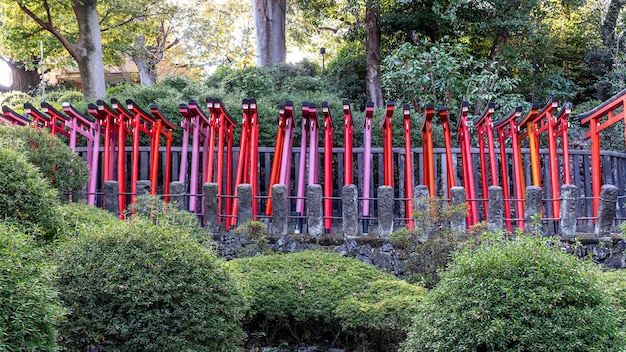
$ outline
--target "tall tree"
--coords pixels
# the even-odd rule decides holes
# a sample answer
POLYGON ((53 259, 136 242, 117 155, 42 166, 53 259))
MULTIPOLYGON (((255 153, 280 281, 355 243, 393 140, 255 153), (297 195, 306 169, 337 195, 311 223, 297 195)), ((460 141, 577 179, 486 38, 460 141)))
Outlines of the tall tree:
POLYGON ((384 100, 382 92, 381 67, 381 32, 379 24, 380 18, 380 6, 378 0, 367 0, 365 17, 366 37, 366 93, 368 100, 373 102, 376 106, 380 107, 384 106, 384 100))
POLYGON ((27 92, 36 89, 40 83, 40 74, 36 69, 32 69, 32 64, 28 65, 23 62, 15 62, 11 60, 4 59, 0 59, 6 63, 11 70, 11 84, 7 87, 0 86, 0 91, 18 91, 27 92))
POLYGON ((71 6, 77 28, 77 36, 69 36, 61 29, 64 24, 59 24, 62 20, 57 14, 57 5, 64 5, 52 3, 48 0, 20 0, 15 3, 19 8, 25 14, 41 28, 54 36, 74 59, 80 71, 83 95, 87 98, 105 97, 105 89, 104 68, 100 27, 97 10, 97 0, 71 0, 71 6))
POLYGON ((273 66, 286 60, 286 37, 285 33, 286 13, 286 9, 287 5, 286 0, 253 0, 253 9, 257 48, 257 66, 273 66))

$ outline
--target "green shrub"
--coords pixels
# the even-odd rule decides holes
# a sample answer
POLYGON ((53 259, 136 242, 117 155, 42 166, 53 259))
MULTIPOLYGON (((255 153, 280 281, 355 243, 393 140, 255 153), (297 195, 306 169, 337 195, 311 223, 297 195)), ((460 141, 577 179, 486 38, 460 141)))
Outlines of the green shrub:
POLYGON ((53 187, 57 189, 62 200, 67 200, 70 193, 78 191, 82 191, 87 182, 89 172, 86 164, 78 154, 72 152, 70 148, 60 139, 52 135, 46 130, 41 130, 28 127, 0 126, 0 139, 21 141, 16 143, 14 148, 19 152, 25 155, 29 162, 36 166, 47 179, 49 179, 53 187))
POLYGON ((400 280, 386 279, 368 283, 363 291, 354 293, 342 300, 336 311, 336 316, 340 319, 342 328, 363 340, 377 343, 378 350, 394 350, 397 345, 406 338, 406 333, 412 318, 417 312, 418 304, 426 293, 424 288, 400 280))
POLYGON ((467 248, 455 256, 448 272, 442 274, 442 279, 436 287, 428 293, 415 318, 402 351, 622 351, 625 347, 624 335, 620 328, 615 309, 611 306, 609 298, 602 289, 598 268, 554 248, 554 244, 543 240, 522 235, 511 241, 483 243, 473 249, 467 248))
POLYGON ((40 228, 45 239, 51 239, 56 231, 56 209, 59 204, 58 193, 42 175, 35 166, 27 161, 26 156, 18 151, 0 145, 0 219, 9 218, 36 225, 40 228))
POLYGON ((57 239, 64 241, 84 234, 88 232, 100 233, 104 233, 106 228, 118 225, 119 220, 114 214, 99 208, 82 203, 74 202, 76 203, 65 204, 60 206, 57 212, 59 221, 58 228, 57 239))
MULTIPOLYGON (((251 306, 248 316, 248 328, 250 333, 257 331, 266 338, 265 343, 271 343, 277 340, 294 340, 298 343, 306 342, 310 343, 328 340, 337 340, 341 333, 341 319, 336 312, 344 299, 350 298, 352 294, 365 291, 371 283, 381 280, 388 282, 398 279, 356 259, 344 257, 334 253, 319 251, 306 251, 300 253, 271 255, 237 259, 229 262, 235 271, 239 273, 244 284, 251 306)), ((352 317, 348 307, 340 313, 350 327, 356 327, 362 320, 360 316, 352 317)))
POLYGON ((51 284, 51 267, 42 260, 40 251, 30 237, 1 223, 0 228, 0 351, 55 351, 57 347, 56 340, 57 333, 56 328, 63 315, 63 310, 58 299, 58 295, 51 284))
POLYGON ((60 343, 69 350, 75 351, 96 348, 101 351, 235 351, 240 349, 244 334, 239 322, 246 308, 245 301, 222 261, 191 237, 182 228, 171 226, 155 226, 148 221, 139 218, 123 222, 107 233, 89 233, 60 245, 55 253, 58 264, 57 283, 62 301, 69 310, 67 321, 60 328, 60 343))
POLYGON ((156 196, 152 195, 137 196, 136 203, 129 206, 129 208, 137 216, 148 219, 157 226, 163 226, 176 227, 202 242, 209 239, 210 224, 203 228, 199 220, 196 215, 188 211, 179 209, 176 203, 167 203, 156 196))

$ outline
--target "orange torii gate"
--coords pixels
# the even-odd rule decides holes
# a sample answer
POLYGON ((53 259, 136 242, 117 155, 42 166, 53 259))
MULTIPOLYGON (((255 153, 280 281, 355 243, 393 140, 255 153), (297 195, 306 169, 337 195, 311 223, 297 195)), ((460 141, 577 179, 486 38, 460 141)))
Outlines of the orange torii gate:
MULTIPOLYGON (((499 186, 498 174, 492 127, 493 127, 492 118, 495 111, 495 103, 489 102, 486 108, 481 115, 481 116, 474 120, 473 124, 478 133, 478 142, 481 176, 482 195, 484 199, 488 199, 488 190, 489 186, 499 186), (486 137, 489 157, 489 170, 487 168, 487 163, 484 145, 486 137), (489 171, 491 179, 491 183, 489 183, 487 174, 489 171)), ((488 208, 485 205, 484 210, 484 218, 487 219, 488 208)))
POLYGON ((413 209, 413 155, 411 145, 411 131, 410 126, 411 124, 410 105, 404 103, 403 110, 404 133, 405 147, 405 196, 405 209, 406 225, 409 230, 414 230, 413 209))
POLYGON ((323 201, 324 205, 324 225, 325 233, 328 234, 332 232, 332 204, 333 182, 333 169, 332 164, 333 155, 332 151, 334 126, 332 119, 328 102, 324 101, 322 104, 322 111, 324 119, 324 199, 323 201))
POLYGON ((601 186, 602 186, 601 175, 600 136, 600 132, 606 129, 620 121, 624 121, 624 134, 626 138, 626 89, 624 89, 601 104, 592 110, 578 115, 581 125, 589 125, 589 130, 585 135, 585 139, 590 139, 591 145, 591 171, 593 183, 592 185, 593 209, 593 213, 596 214, 599 206, 601 186))
POLYGON ((470 123, 468 118, 469 108, 469 102, 463 101, 461 105, 460 113, 457 127, 462 159, 463 181, 467 193, 468 205, 467 225, 470 226, 479 222, 478 208, 478 204, 476 200, 476 190, 473 165, 473 160, 471 146, 471 142, 470 123))
POLYGON ((349 185, 354 184, 353 179, 353 131, 354 125, 351 114, 350 103, 348 99, 343 99, 344 123, 344 185, 349 185))
POLYGON ((58 134, 64 136, 69 139, 69 130, 66 128, 65 123, 66 117, 62 114, 57 114, 47 115, 48 109, 49 104, 45 103, 46 104, 42 103, 42 108, 43 112, 39 111, 31 104, 27 102, 24 105, 25 110, 25 114, 29 115, 33 119, 33 123, 39 126, 43 126, 49 128, 52 135, 56 135, 58 134))
MULTIPOLYGON (((550 177, 550 184, 551 206, 553 217, 559 216, 560 212, 560 204, 559 199, 560 195, 559 166, 556 137, 561 135, 563 142, 567 144, 567 118, 571 110, 571 104, 566 104, 563 110, 555 116, 554 111, 558 108, 559 100, 556 98, 551 98, 541 111, 537 111, 536 106, 518 123, 520 142, 527 138, 529 139, 532 180, 534 186, 541 186, 541 178, 540 174, 541 166, 539 156, 539 137, 542 132, 547 132, 549 160, 549 165, 546 166, 554 177, 550 177)), ((568 147, 564 143, 563 147, 564 161, 564 183, 569 184, 570 180, 568 147)))
POLYGON ((434 106, 428 103, 425 107, 424 119, 421 126, 423 155, 423 183, 428 187, 431 198, 436 195, 434 176, 434 157, 433 148, 432 125, 432 120, 434 116, 434 106))
MULTIPOLYGON (((517 119, 521 116, 522 108, 520 105, 505 117, 494 123, 493 127, 498 139, 500 154, 500 161, 503 192, 504 199, 510 199, 509 164, 506 153, 506 140, 511 138, 513 179, 513 185, 516 198, 515 207, 518 228, 524 228, 523 218, 524 216, 524 204, 522 201, 525 197, 525 182, 523 172, 521 149, 518 139, 518 134, 517 119)), ((509 231, 512 231, 511 216, 511 209, 510 202, 505 202, 505 212, 506 224, 509 231)))
POLYGON ((31 120, 24 116, 19 114, 13 110, 6 106, 2 106, 3 113, 0 117, 0 121, 11 125, 26 126, 30 124, 31 120))

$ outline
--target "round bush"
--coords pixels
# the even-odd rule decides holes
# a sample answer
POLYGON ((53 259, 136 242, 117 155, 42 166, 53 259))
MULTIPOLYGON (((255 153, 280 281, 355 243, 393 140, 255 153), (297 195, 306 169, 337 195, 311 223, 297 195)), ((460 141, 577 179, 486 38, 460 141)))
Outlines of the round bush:
POLYGON ((51 284, 51 267, 42 260, 40 251, 29 236, 4 225, 0 225, 0 351, 55 351, 57 347, 56 340, 56 327, 64 312, 59 302, 57 293, 51 284))
POLYGON ((60 330, 60 343, 69 350, 97 349, 103 351, 238 351, 245 335, 239 322, 246 307, 243 297, 220 259, 184 232, 175 227, 156 226, 142 219, 121 222, 105 234, 89 233, 60 245, 55 254, 58 261, 58 285, 61 299, 70 312, 60 330))
POLYGON ((62 241, 83 235, 88 232, 99 233, 104 233, 108 227, 117 226, 120 220, 113 214, 100 208, 88 205, 84 203, 76 202, 75 203, 63 204, 58 208, 57 213, 59 222, 58 224, 57 239, 62 241))
POLYGON ((619 328, 616 312, 603 290, 597 268, 556 249, 544 240, 523 236, 512 241, 480 244, 474 249, 467 248, 457 255, 437 286, 428 293, 414 321, 402 351, 412 351, 620 351, 624 349, 624 337, 619 328))
POLYGON ((268 337, 266 343, 272 343, 272 340, 290 339, 299 342, 320 342, 327 338, 336 339, 341 331, 341 319, 351 320, 352 327, 363 323, 360 317, 351 317, 352 312, 345 309, 339 317, 336 312, 342 301, 355 293, 366 291, 371 283, 381 280, 385 282, 398 281, 395 277, 378 269, 371 265, 333 253, 321 251, 305 251, 300 253, 270 255, 236 259, 229 263, 240 276, 250 301, 251 307, 248 318, 248 327, 252 332, 256 329, 264 329, 263 334, 268 337))
POLYGON ((59 204, 57 192, 41 174, 37 168, 26 160, 25 156, 18 151, 0 145, 0 218, 10 218, 24 222, 35 224, 40 227, 45 238, 51 238, 56 231, 56 208, 59 204))
POLYGON ((0 126, 0 139, 13 140, 21 142, 14 144, 14 148, 25 156, 29 162, 36 166, 47 179, 49 180, 53 187, 57 189, 62 200, 68 200, 68 195, 73 192, 82 191, 86 184, 88 178, 89 172, 86 164, 78 154, 72 152, 70 148, 59 138, 51 135, 47 130, 41 130, 29 127, 4 126, 0 126))
POLYGON ((426 293, 426 289, 400 280, 389 279, 385 280, 378 280, 367 284, 363 291, 353 293, 341 301, 335 312, 336 316, 340 319, 342 328, 354 335, 366 341, 377 341, 378 350, 396 350, 397 345, 406 338, 406 333, 412 318, 418 311, 418 304, 426 293))

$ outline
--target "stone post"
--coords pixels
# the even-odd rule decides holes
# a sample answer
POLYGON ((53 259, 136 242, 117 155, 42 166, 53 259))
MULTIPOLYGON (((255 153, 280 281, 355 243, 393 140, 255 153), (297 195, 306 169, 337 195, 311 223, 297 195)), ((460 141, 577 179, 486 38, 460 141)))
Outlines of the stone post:
POLYGON ((218 187, 217 183, 207 183, 209 182, 203 184, 204 202, 204 218, 206 223, 213 226, 214 231, 219 231, 218 226, 218 210, 217 206, 218 194, 218 187))
POLYGON ((342 189, 342 222, 344 238, 353 238, 359 235, 358 216, 358 188, 354 185, 345 185, 342 189))
POLYGON ((414 188, 414 212, 417 212, 418 216, 415 222, 415 229, 417 230, 421 229, 422 235, 419 241, 426 241, 431 231, 431 223, 429 214, 431 209, 430 196, 430 192, 427 186, 423 185, 419 185, 414 188))
POLYGON ((114 214, 119 215, 119 185, 117 181, 106 181, 104 184, 104 199, 105 209, 110 212, 114 214))
POLYGON ((524 233, 531 234, 540 232, 542 228, 542 224, 540 220, 536 220, 541 214, 541 207, 543 195, 543 191, 541 187, 535 186, 528 186, 526 189, 525 214, 524 215, 524 233))
POLYGON ((185 187, 185 183, 177 181, 172 181, 174 182, 170 182, 170 194, 169 199, 171 203, 176 205, 179 209, 183 209, 184 207, 185 187))
POLYGON ((490 186, 488 190, 488 227, 489 231, 495 232, 499 232, 503 230, 504 220, 504 208, 503 191, 502 187, 498 186, 490 186))
POLYGON ((136 195, 137 197, 145 195, 149 195, 152 187, 151 182, 148 180, 138 180, 136 183, 136 195))
POLYGON ((616 206, 618 194, 618 189, 615 185, 602 185, 600 196, 600 201, 594 233, 594 236, 599 239, 610 237, 616 213, 616 206))
POLYGON ((252 213, 252 186, 249 184, 239 184, 237 187, 237 203, 238 201, 237 224, 242 225, 252 221, 253 218, 252 213))
POLYGON ((561 186, 560 222, 559 228, 561 237, 565 240, 574 241, 576 234, 577 215, 578 201, 578 187, 574 185, 567 185, 565 184, 561 186))
POLYGON ((317 184, 312 184, 307 186, 306 194, 306 198, 308 214, 308 218, 307 222, 309 235, 313 237, 320 237, 324 233, 323 220, 323 194, 321 185, 317 184))
POLYGON ((287 187, 282 184, 276 184, 272 186, 272 234, 276 236, 283 236, 287 235, 288 229, 288 210, 287 187))
MULTIPOLYGON (((467 210, 463 212, 454 213, 450 221, 450 226, 454 233, 457 239, 462 239, 467 237, 466 231, 467 227, 466 222, 467 210)), ((450 189, 451 206, 457 206, 463 203, 467 208, 466 195, 466 191, 464 187, 455 186, 450 189)))
POLYGON ((384 239, 388 239, 393 231, 393 212, 394 198, 393 200, 394 191, 392 187, 388 186, 380 186, 378 190, 378 214, 379 236, 384 239))

